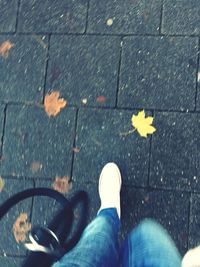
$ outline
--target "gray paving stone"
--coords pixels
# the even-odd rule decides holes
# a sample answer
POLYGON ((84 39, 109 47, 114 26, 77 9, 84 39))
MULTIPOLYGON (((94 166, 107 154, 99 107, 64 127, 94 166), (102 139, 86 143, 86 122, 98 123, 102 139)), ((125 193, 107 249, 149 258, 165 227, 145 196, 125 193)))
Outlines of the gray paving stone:
POLYGON ((0 3, 0 32, 15 32, 16 22, 17 16, 18 0, 8 0, 10 1, 5 0, 1 0, 0 3))
POLYGON ((13 267, 13 266, 17 267, 21 267, 24 260, 24 258, 19 258, 18 256, 18 259, 15 255, 15 257, 6 257, 0 256, 0 266, 5 267, 13 267))
POLYGON ((116 101, 117 81, 119 60, 120 48, 120 39, 116 37, 86 36, 52 36, 50 44, 50 60, 48 66, 47 84, 46 86, 47 90, 59 90, 68 101, 70 105, 81 105, 83 99, 86 99, 87 105, 94 106, 96 105, 101 106, 114 106, 116 101), (99 103, 96 98, 100 96, 104 96, 106 101, 99 103))
POLYGON ((73 175, 73 180, 77 181, 81 180, 86 182, 89 181, 98 181, 99 175, 102 168, 107 162, 112 161, 116 162, 121 168, 124 179, 124 183, 138 185, 146 185, 148 177, 149 149, 149 139, 141 138, 136 132, 126 137, 120 135, 120 133, 128 132, 132 128, 131 123, 131 119, 133 112, 128 111, 104 110, 92 109, 94 110, 82 109, 78 116, 76 147, 80 148, 80 153, 75 153, 73 175))
MULTIPOLYGON (((17 205, 12 209, 9 212, 1 221, 1 227, 0 246, 0 250, 2 254, 15 255, 25 255, 26 251, 24 248, 22 244, 19 244, 15 241, 12 228, 14 223, 19 215, 24 212, 28 214, 30 221, 31 204, 32 200, 31 199, 27 199, 17 205)), ((33 182, 29 180, 26 180, 22 178, 18 179, 5 179, 4 176, 3 177, 5 181, 5 185, 1 193, 0 204, 1 204, 13 195, 27 188, 32 188, 33 186, 33 182)), ((1 264, 1 260, 0 258, 0 262, 1 264)))
POLYGON ((184 0, 180 1, 176 0, 172 1, 168 0, 165 0, 164 3, 163 7, 162 28, 162 32, 168 34, 200 34, 200 22, 199 18, 200 8, 199 2, 194 0, 184 0))
POLYGON ((19 21, 19 25, 18 30, 21 32, 41 32, 50 33, 54 32, 65 33, 74 32, 81 33, 85 31, 87 11, 87 0, 75 0, 77 1, 69 0, 65 1, 59 0, 50 1, 46 0, 42 1, 37 0, 33 0, 25 1, 27 0, 22 0, 20 4, 19 21))
POLYGON ((191 200, 190 220, 189 223, 189 248, 192 248, 200 244, 200 227, 199 223, 200 217, 200 211, 199 207, 200 203, 200 195, 198 194, 193 194, 191 200))
POLYGON ((9 40, 14 46, 10 49, 9 53, 8 58, 0 57, 0 102, 4 101, 23 102, 42 102, 44 81, 45 70, 46 64, 46 57, 47 49, 45 49, 38 40, 39 36, 11 36, 5 35, 0 37, 0 45, 4 42, 9 40))
POLYGON ((180 113, 169 113, 156 113, 154 123, 155 127, 157 128, 157 132, 153 135, 152 139, 150 171, 150 184, 156 187, 160 187, 193 190, 200 190, 200 182, 197 173, 196 163, 197 161, 197 137, 198 133, 197 128, 197 118, 196 114, 180 113))
POLYGON ((177 192, 162 191, 158 190, 152 191, 143 190, 129 187, 124 187, 122 191, 122 230, 123 237, 144 218, 150 218, 154 219, 163 225, 169 232, 179 249, 183 256, 187 249, 188 222, 189 206, 189 194, 185 193, 177 192))
POLYGON ((90 0, 89 10, 88 27, 88 32, 97 33, 104 33, 127 34, 135 33, 144 34, 146 33, 151 34, 158 34, 159 30, 161 11, 161 0, 148 1, 142 0, 143 1, 121 0, 100 0, 102 1, 90 0), (110 18, 113 23, 109 23, 110 18))
POLYGON ((160 109, 181 110, 188 109, 193 110, 195 106, 196 76, 198 38, 168 37, 128 37, 124 39, 122 58, 118 102, 118 106, 123 107, 160 109))
POLYGON ((43 108, 22 106, 9 106, 7 112, 5 131, 5 135, 3 147, 3 157, 1 171, 4 174, 8 174, 18 176, 53 178, 58 175, 61 176, 70 175, 71 168, 72 152, 74 133, 76 110, 72 108, 64 109, 55 117, 48 117, 43 108))

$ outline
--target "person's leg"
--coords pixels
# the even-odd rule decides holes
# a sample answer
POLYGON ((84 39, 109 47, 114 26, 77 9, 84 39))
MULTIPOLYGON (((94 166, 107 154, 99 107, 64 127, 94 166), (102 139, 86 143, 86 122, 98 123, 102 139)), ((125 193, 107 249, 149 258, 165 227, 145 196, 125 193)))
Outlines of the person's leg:
POLYGON ((64 256, 60 261, 55 263, 53 267, 108 267, 117 267, 118 262, 119 260, 118 233, 120 225, 119 217, 115 208, 109 208, 101 210, 95 219, 88 225, 83 234, 77 246, 64 256))
POLYGON ((97 216, 92 223, 88 225, 83 234, 79 242, 73 250, 68 253, 58 262, 53 265, 53 267, 117 267, 119 259, 118 234, 119 229, 120 225, 120 199, 121 179, 121 175, 119 170, 117 166, 113 163, 106 164, 101 173, 99 181, 99 194, 101 202, 101 206, 97 216))
POLYGON ((181 267, 181 257, 174 243, 169 235, 166 231, 161 225, 150 219, 146 219, 139 224, 129 235, 125 241, 121 251, 121 259, 122 267, 181 267))

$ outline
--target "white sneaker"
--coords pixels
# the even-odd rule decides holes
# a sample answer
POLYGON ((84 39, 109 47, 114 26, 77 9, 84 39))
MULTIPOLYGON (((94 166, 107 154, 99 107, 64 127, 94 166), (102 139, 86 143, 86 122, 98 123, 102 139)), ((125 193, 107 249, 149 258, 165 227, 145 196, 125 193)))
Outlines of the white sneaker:
POLYGON ((121 215, 120 200, 120 193, 122 181, 120 171, 118 167, 115 163, 107 163, 102 170, 100 175, 99 182, 99 194, 101 202, 101 206, 98 212, 99 213, 102 209, 109 208, 116 208, 119 217, 119 219, 121 215))

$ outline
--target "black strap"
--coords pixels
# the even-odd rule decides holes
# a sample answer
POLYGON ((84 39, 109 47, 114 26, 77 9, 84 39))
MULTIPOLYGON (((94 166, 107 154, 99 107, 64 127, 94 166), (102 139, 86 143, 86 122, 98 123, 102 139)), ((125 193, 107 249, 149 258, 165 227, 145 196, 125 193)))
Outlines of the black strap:
MULTIPOLYGON (((69 199, 65 198, 62 194, 52 189, 42 187, 40 188, 28 189, 18 193, 11 197, 0 206, 0 219, 14 206, 21 201, 28 198, 35 196, 47 196, 54 199, 61 204, 63 208, 57 214, 48 225, 48 228, 55 233, 59 240, 62 247, 58 253, 59 257, 71 249, 77 244, 84 229, 87 221, 88 205, 88 194, 84 191, 79 191, 69 199), (77 226, 73 233, 72 237, 69 237, 73 222, 74 222, 74 210, 80 203, 79 212, 80 212, 77 226), (67 242, 64 241, 68 238, 67 242)), ((39 252, 31 252, 25 261, 22 267, 31 267, 35 266, 40 267, 50 267, 55 260, 56 253, 51 255, 47 255, 43 253, 39 252)), ((42 231, 39 237, 40 243, 47 244, 48 240, 43 236, 42 231)))

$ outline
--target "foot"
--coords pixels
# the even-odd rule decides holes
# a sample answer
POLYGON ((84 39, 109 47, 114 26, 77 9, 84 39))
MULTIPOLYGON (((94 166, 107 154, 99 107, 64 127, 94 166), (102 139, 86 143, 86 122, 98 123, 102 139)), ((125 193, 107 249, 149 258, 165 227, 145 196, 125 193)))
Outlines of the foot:
POLYGON ((121 183, 122 183, 120 171, 118 167, 115 163, 107 163, 102 170, 100 175, 99 182, 99 194, 101 202, 101 206, 99 211, 106 208, 116 208, 119 217, 120 219, 121 214, 120 201, 120 197, 121 183))

